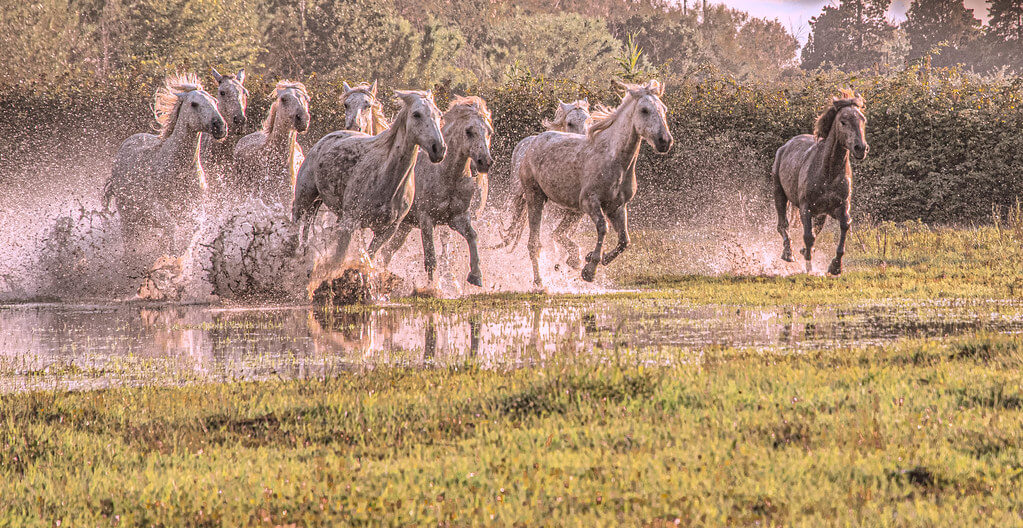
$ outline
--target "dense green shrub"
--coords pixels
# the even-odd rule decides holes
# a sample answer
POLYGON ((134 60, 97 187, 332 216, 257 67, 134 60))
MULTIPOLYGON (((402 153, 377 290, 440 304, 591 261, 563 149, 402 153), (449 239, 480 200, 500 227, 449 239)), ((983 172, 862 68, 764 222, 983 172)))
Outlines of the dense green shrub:
MULTIPOLYGON (((956 70, 915 67, 891 75, 860 77, 832 72, 772 85, 736 82, 719 77, 670 86, 664 98, 677 145, 668 156, 658 156, 644 146, 639 164, 640 204, 657 204, 645 209, 684 220, 718 208, 733 208, 738 201, 755 209, 769 203, 768 174, 774 151, 791 136, 810 132, 814 118, 839 87, 851 86, 866 96, 870 155, 854 167, 854 214, 889 220, 919 219, 934 223, 968 223, 989 220, 993 206, 1010 206, 1023 192, 1023 180, 1017 174, 1023 162, 1020 104, 1023 94, 1020 80, 987 80, 956 70)), ((148 104, 156 79, 126 75, 102 84, 56 88, 52 83, 22 84, 0 94, 0 133, 13 140, 0 146, 1 182, 33 170, 41 161, 67 156, 64 144, 80 135, 102 136, 111 151, 98 156, 111 156, 118 143, 129 134, 151 128, 148 104)), ((521 77, 480 93, 489 101, 496 127, 493 149, 498 162, 491 177, 496 201, 507 187, 510 153, 518 139, 541 130, 540 119, 549 115, 557 100, 587 97, 593 103, 617 104, 620 96, 611 83, 582 85, 566 81, 521 77)), ((344 112, 338 101, 340 79, 312 75, 302 80, 311 88, 313 125, 301 141, 308 147, 324 134, 340 127, 344 112)), ((251 127, 265 114, 272 81, 255 75, 249 81, 251 127)), ((437 101, 444 106, 452 94, 438 87, 437 101)), ((636 206, 635 214, 642 219, 644 207, 636 206)))

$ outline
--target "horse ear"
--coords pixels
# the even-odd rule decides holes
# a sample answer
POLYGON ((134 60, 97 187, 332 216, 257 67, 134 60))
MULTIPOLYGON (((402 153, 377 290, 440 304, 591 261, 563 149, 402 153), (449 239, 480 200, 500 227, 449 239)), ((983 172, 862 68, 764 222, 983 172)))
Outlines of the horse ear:
POLYGON ((244 83, 244 82, 246 74, 244 67, 238 71, 236 76, 239 83, 244 83))
POLYGON ((345 81, 343 81, 343 83, 342 87, 345 94, 346 94, 352 91, 352 89, 350 85, 345 81))
POLYGON ((564 112, 568 112, 572 110, 573 106, 571 104, 567 103, 564 102, 559 99, 559 106, 564 112))
POLYGON ((218 84, 222 81, 222 75, 213 67, 211 67, 211 72, 213 77, 218 84))
POLYGON ((659 97, 663 95, 665 90, 665 85, 657 80, 651 80, 650 83, 651 91, 659 97))
POLYGON ((370 92, 373 97, 376 98, 377 93, 378 81, 374 80, 372 85, 371 86, 370 92))
POLYGON ((175 92, 174 95, 179 99, 183 99, 187 96, 189 92, 175 92))

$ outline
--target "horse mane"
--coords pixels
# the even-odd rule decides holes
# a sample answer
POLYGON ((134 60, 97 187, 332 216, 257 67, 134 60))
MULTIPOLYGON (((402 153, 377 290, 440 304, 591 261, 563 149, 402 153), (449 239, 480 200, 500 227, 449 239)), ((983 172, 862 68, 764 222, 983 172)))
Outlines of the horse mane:
POLYGON ((592 112, 590 117, 589 122, 599 119, 603 119, 609 116, 614 110, 602 104, 597 104, 592 112))
POLYGON ((493 129, 491 114, 484 100, 477 96, 456 96, 449 105, 448 109, 443 118, 445 123, 452 122, 474 115, 478 115, 483 118, 492 133, 493 129), (449 120, 449 116, 454 119, 449 120))
POLYGON ((663 86, 656 80, 651 80, 644 84, 636 84, 618 83, 627 91, 620 103, 615 109, 611 110, 605 107, 599 108, 591 117, 593 121, 587 132, 587 136, 592 139, 597 135, 611 127, 617 120, 623 110, 640 96, 654 95, 659 97, 663 92, 663 86))
POLYGON ((568 111, 566 111, 560 101, 557 106, 553 120, 544 119, 541 124, 548 130, 564 130, 567 125, 567 118, 569 111, 576 109, 582 109, 589 112, 589 103, 585 100, 578 100, 568 103, 572 108, 568 111))
POLYGON ((383 105, 372 92, 372 86, 367 83, 362 83, 352 88, 344 94, 344 98, 353 93, 362 93, 369 97, 371 104, 371 113, 374 129, 382 131, 388 129, 390 125, 383 111, 383 105))
POLYGON ((286 80, 282 80, 277 83, 272 94, 274 101, 271 105, 267 116, 262 123, 262 132, 269 136, 273 129, 276 118, 276 114, 279 104, 279 96, 282 91, 292 89, 298 91, 300 96, 308 102, 309 98, 305 85, 301 82, 286 80))
POLYGON ((159 87, 155 93, 152 108, 153 113, 158 125, 158 137, 162 140, 170 136, 174 129, 180 108, 181 100, 177 95, 178 93, 204 90, 199 77, 193 73, 177 73, 166 77, 163 86, 159 87))
POLYGON ((819 139, 825 139, 829 134, 833 125, 834 120, 841 109, 851 106, 855 106, 861 109, 865 107, 865 101, 861 96, 848 89, 841 89, 839 98, 833 98, 830 106, 817 118, 814 128, 814 136, 819 139))

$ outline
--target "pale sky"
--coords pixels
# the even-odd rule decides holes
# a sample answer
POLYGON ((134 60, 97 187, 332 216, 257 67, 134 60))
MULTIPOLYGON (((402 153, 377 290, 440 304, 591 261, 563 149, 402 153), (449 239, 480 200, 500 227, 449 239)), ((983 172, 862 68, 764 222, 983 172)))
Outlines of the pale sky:
MULTIPOLYGON (((819 14, 824 6, 830 4, 837 4, 837 1, 805 0, 709 0, 708 3, 723 3, 733 8, 748 12, 754 16, 771 19, 777 19, 798 37, 801 43, 805 43, 809 29, 808 22, 810 18, 819 14)), ((889 13, 894 20, 903 20, 911 0, 893 0, 889 13)), ((987 17, 987 2, 983 0, 964 0, 967 8, 974 9, 974 16, 984 21, 987 17)), ((690 7, 702 0, 689 0, 690 7)))

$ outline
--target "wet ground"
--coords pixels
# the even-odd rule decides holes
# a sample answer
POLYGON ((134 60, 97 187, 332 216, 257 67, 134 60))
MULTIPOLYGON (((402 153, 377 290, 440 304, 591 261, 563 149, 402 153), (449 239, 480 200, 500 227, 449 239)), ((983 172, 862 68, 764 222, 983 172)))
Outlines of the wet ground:
POLYGON ((642 360, 656 361, 665 356, 699 359, 699 349, 711 345, 798 350, 810 348, 881 343, 903 337, 945 337, 974 331, 1023 332, 1023 304, 1017 302, 889 303, 851 307, 777 307, 693 306, 681 300, 624 299, 611 296, 575 300, 555 299, 544 302, 516 300, 468 303, 436 310, 397 304, 346 313, 330 313, 306 306, 240 307, 121 304, 23 304, 0 306, 0 392, 39 389, 82 389, 108 386, 325 376, 340 370, 370 368, 383 365, 405 365, 418 368, 471 364, 487 368, 511 368, 560 356, 610 358, 623 354, 638 354, 642 360))

